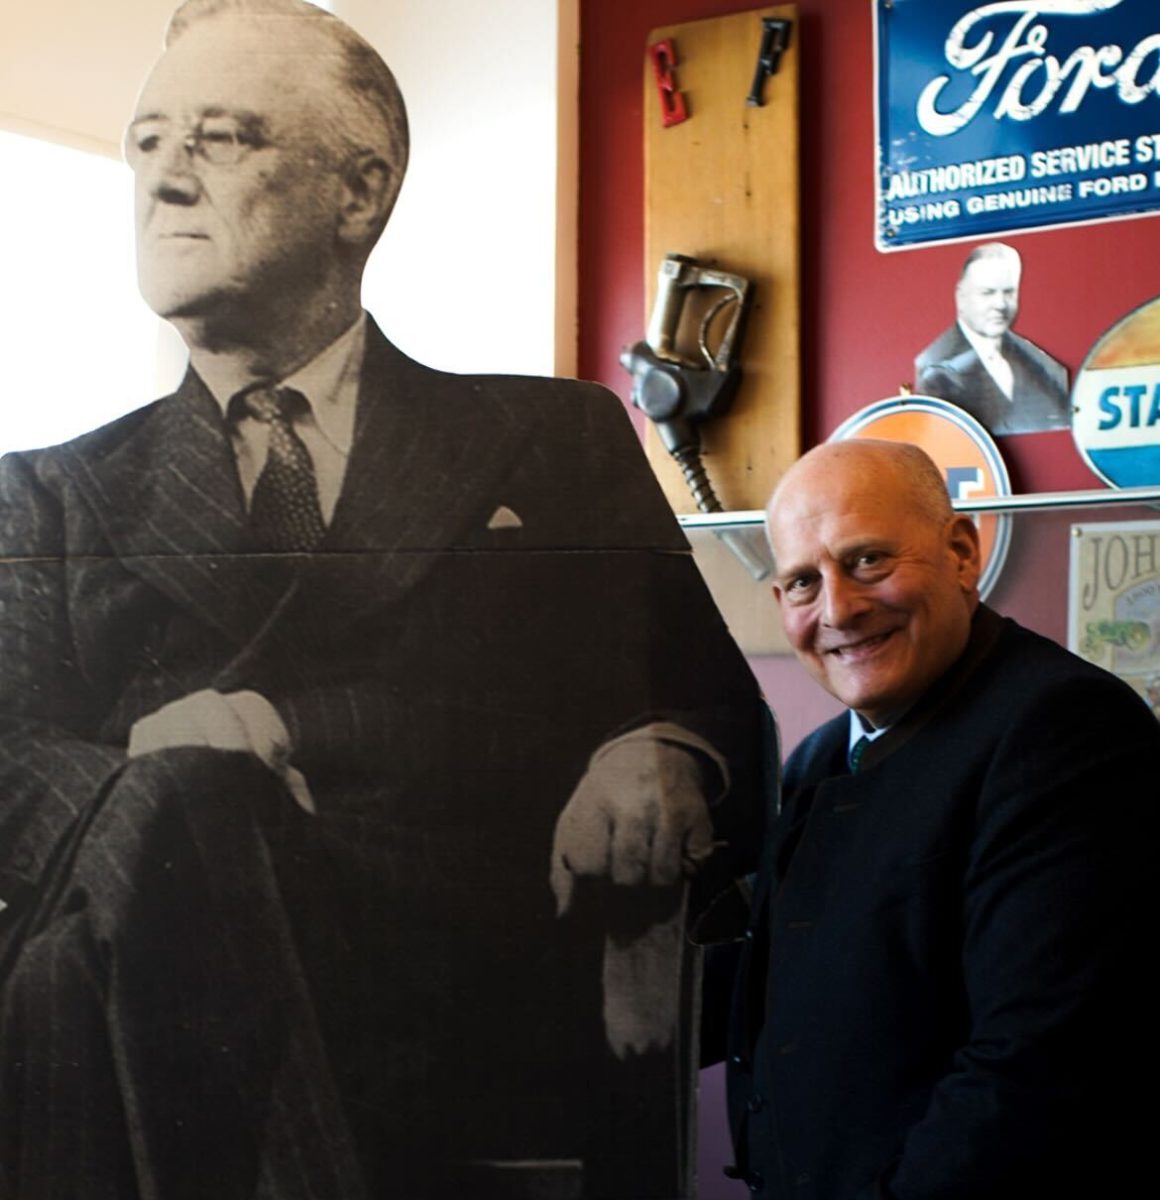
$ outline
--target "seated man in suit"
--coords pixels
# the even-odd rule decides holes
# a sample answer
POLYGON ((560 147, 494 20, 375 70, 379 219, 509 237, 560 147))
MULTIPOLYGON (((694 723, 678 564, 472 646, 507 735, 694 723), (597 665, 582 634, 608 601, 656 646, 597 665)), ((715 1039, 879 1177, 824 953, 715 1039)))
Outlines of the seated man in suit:
POLYGON ((850 709, 807 737, 786 763, 783 807, 765 846, 729 1022, 729 1104, 739 1173, 758 1196, 846 1200, 1127 1196, 1137 1192, 1154 1104, 1127 1092, 1127 1072, 1149 1079, 1155 1060, 1148 946, 1153 932, 1159 724, 1127 684, 978 603, 979 540, 972 520, 952 512, 940 472, 920 449, 896 443, 853 440, 814 448, 785 474, 770 503, 768 526, 777 564, 774 591, 788 639, 809 673, 850 709))
POLYGON ((1070 427, 1067 369, 1029 341, 1010 330, 1018 314, 1021 259, 1014 249, 999 242, 978 246, 969 254, 955 289, 957 322, 915 358, 916 391, 952 402, 976 417, 992 434, 1001 435, 1070 427))
POLYGON ((191 366, 177 393, 61 447, 7 456, 0 473, 0 1030, 0 1196, 183 1197, 676 1196, 686 1188, 678 1113, 687 1056, 678 1028, 680 883, 718 846, 751 836, 759 702, 750 674, 711 605, 617 400, 594 386, 534 379, 455 377, 418 366, 391 346, 359 306, 361 273, 400 187, 408 147, 404 106, 377 53, 342 22, 299 0, 191 0, 177 14, 129 129, 142 294, 186 339, 191 366))

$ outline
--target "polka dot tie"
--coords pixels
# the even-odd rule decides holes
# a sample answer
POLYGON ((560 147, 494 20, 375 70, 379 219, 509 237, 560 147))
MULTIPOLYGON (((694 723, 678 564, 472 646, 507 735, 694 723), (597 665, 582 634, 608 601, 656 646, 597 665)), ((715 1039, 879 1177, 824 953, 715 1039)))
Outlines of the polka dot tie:
POLYGON ((293 417, 309 407, 305 397, 292 389, 259 387, 242 394, 243 403, 253 417, 269 426, 267 458, 251 496, 250 525, 253 544, 260 550, 302 552, 313 550, 325 534, 314 470, 308 450, 293 429, 293 417))

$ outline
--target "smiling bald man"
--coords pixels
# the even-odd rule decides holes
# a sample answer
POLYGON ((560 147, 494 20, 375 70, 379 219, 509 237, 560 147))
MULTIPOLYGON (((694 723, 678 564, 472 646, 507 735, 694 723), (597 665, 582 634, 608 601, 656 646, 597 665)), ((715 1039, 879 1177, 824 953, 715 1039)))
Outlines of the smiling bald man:
POLYGON ((953 512, 937 468, 917 447, 853 440, 815 448, 786 473, 769 507, 768 526, 777 565, 773 590, 789 640, 808 672, 850 709, 809 735, 786 764, 783 806, 766 846, 734 991, 729 1030, 729 1103, 739 1175, 755 1195, 836 1200, 1121 1196, 1138 1165, 1148 1107, 1126 1099, 1122 1082, 1129 1061, 1148 1077, 1142 955, 1150 932, 1160 728, 1130 687, 978 602, 979 544, 972 521, 953 512))

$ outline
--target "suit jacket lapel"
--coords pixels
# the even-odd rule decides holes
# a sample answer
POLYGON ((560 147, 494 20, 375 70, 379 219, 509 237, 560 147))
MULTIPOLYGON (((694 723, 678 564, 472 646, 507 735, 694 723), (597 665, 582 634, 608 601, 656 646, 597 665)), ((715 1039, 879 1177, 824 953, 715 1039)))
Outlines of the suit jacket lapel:
POLYGON ((1004 629, 1003 619, 987 606, 980 604, 973 618, 967 644, 961 656, 899 722, 867 747, 862 757, 860 769, 864 771, 894 753, 932 722, 940 720, 947 707, 955 702, 982 666, 988 662, 1004 629))
POLYGON ((332 620, 387 603, 414 587, 446 549, 478 541, 495 500, 497 482, 509 473, 532 429, 516 403, 494 395, 483 378, 462 378, 421 367, 392 347, 372 323, 369 327, 353 447, 341 495, 324 542, 296 577, 280 574, 272 586, 269 557, 247 553, 245 507, 233 454, 218 404, 191 370, 176 393, 148 409, 125 436, 103 438, 101 432, 68 449, 68 467, 92 507, 115 554, 129 571, 230 636, 249 658, 257 635, 264 644, 285 621, 300 618, 305 608, 324 607, 332 620), (348 571, 352 560, 358 563, 357 580, 348 571))
POLYGON ((360 578, 361 599, 379 605, 414 585, 446 549, 473 542, 494 509, 497 484, 510 471, 530 433, 530 421, 518 419, 513 407, 492 393, 485 378, 462 378, 418 365, 389 344, 372 322, 369 329, 352 452, 343 489, 322 551, 359 551, 366 567, 364 588, 360 578))
POLYGON ((270 603, 256 583, 262 572, 260 557, 245 554, 245 510, 235 462, 218 405, 191 370, 176 393, 148 409, 127 436, 106 449, 100 434, 68 449, 67 465, 99 521, 116 556, 126 568, 208 622, 236 637, 261 624, 270 603))

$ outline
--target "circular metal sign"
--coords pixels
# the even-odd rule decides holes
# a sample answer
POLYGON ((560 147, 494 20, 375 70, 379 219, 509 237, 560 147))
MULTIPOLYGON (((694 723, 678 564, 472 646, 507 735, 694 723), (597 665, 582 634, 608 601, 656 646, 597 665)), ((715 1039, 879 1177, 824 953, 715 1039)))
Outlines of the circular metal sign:
POLYGON ((1091 470, 1112 487, 1160 486, 1160 297, 1137 308, 1105 333, 1091 350, 1078 373, 1072 393, 1073 413, 1072 430, 1077 449, 1091 470))
MULTIPOLYGON (((1010 496, 1011 490, 1007 469, 993 438, 973 416, 947 401, 928 396, 914 395, 879 401, 856 412, 835 430, 829 441, 857 438, 871 438, 916 444, 928 454, 942 472, 952 501, 968 501, 973 497, 1010 496)), ((982 565, 979 589, 981 599, 988 597, 1005 564, 1011 536, 1011 517, 1007 514, 984 514, 974 518, 980 534, 982 565)))

